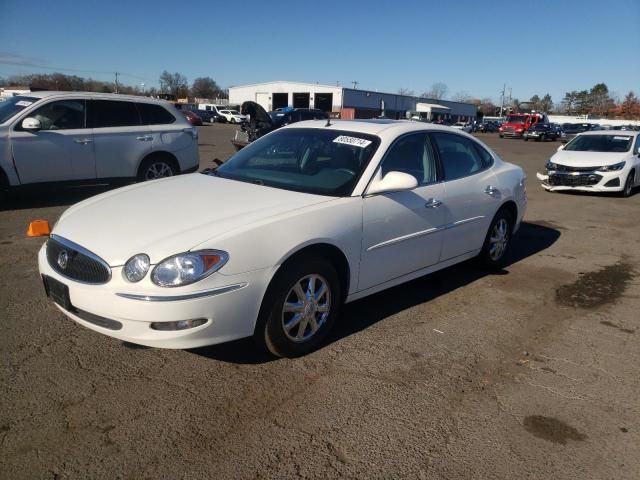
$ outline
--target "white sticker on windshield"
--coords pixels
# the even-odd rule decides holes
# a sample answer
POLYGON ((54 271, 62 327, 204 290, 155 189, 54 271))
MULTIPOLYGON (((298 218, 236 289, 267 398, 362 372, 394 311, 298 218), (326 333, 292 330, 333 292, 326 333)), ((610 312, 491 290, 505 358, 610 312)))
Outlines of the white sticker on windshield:
POLYGON ((370 145, 372 141, 360 138, 342 135, 334 139, 333 142, 338 143, 355 146, 362 148, 365 148, 370 145))
POLYGON ((29 101, 26 101, 22 100, 24 101, 19 101, 14 105, 22 107, 26 107, 30 106, 33 102, 29 101))
POLYGON ((615 136, 614 135, 613 140, 619 140, 626 141, 630 139, 632 137, 626 136, 615 136))

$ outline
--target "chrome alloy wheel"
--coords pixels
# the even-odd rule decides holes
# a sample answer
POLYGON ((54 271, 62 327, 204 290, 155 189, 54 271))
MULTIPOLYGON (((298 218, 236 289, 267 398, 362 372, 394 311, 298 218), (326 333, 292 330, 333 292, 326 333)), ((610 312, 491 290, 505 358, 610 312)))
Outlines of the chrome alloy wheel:
POLYGON ((302 343, 313 337, 324 324, 329 316, 331 305, 331 293, 327 279, 315 273, 304 277, 296 282, 286 296, 282 311, 282 325, 284 332, 289 339, 297 343, 302 343))
POLYGON ((496 261, 500 260, 507 248, 509 239, 509 224, 505 218, 500 218, 495 224, 491 234, 490 241, 489 255, 492 261, 496 261))
POLYGON ((171 168, 167 163, 163 162, 155 162, 150 164, 144 176, 145 180, 150 180, 173 176, 173 172, 171 168))

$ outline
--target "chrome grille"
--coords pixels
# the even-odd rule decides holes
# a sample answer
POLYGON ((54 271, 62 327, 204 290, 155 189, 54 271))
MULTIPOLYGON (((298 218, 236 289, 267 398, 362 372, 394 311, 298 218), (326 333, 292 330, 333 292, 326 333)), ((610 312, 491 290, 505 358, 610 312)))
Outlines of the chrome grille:
POLYGON ((111 272, 110 268, 106 262, 96 255, 80 246, 68 240, 53 234, 47 242, 46 253, 49 265, 59 274, 69 279, 88 284, 102 284, 108 282, 111 277, 111 272))

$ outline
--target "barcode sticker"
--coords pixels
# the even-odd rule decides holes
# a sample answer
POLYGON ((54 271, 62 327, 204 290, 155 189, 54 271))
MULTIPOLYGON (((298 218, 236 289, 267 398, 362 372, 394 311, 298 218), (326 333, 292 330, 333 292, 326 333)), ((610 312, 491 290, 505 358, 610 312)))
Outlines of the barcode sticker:
POLYGON ((632 137, 626 136, 615 136, 614 135, 613 140, 619 140, 626 141, 630 139, 632 137))
POLYGON ((22 107, 26 107, 30 106, 33 102, 29 101, 26 101, 22 100, 24 101, 19 101, 14 105, 22 107))
POLYGON ((341 135, 334 139, 333 142, 343 144, 360 147, 361 148, 365 148, 370 145, 372 141, 356 137, 341 135))

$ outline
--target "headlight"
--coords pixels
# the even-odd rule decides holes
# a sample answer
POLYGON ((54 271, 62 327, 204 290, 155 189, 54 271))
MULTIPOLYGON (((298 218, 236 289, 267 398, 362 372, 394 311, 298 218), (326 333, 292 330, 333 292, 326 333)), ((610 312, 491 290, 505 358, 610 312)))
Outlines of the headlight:
POLYGON ((151 274, 151 279, 154 284, 163 287, 174 287, 187 285, 198 281, 208 276, 221 268, 228 260, 229 256, 226 252, 214 250, 202 250, 204 251, 186 252, 167 258, 155 266, 151 274))
POLYGON ((606 172, 622 170, 626 164, 624 161, 613 165, 605 166, 603 166, 596 169, 599 171, 606 172))
POLYGON ((545 166, 547 170, 557 170, 557 164, 554 163, 550 161, 548 161, 545 166))
POLYGON ((134 283, 139 281, 143 279, 147 273, 149 269, 150 265, 150 261, 149 257, 145 254, 137 254, 129 259, 124 266, 123 273, 126 279, 130 282, 134 283))

